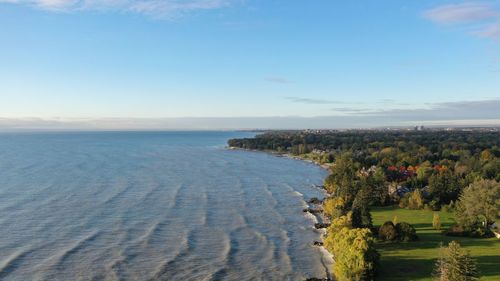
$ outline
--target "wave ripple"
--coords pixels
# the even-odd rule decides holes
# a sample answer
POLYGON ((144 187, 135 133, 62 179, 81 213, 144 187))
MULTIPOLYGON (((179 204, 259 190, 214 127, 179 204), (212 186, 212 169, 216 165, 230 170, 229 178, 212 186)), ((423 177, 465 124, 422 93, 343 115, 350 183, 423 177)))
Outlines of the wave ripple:
POLYGON ((319 239, 319 234, 311 227, 313 222, 302 213, 305 198, 322 197, 321 191, 309 187, 314 184, 320 184, 325 175, 324 171, 313 165, 261 153, 226 150, 222 148, 228 138, 247 136, 251 134, 228 132, 184 132, 132 133, 116 132, 112 133, 72 133, 0 134, 0 244, 0 279, 5 280, 278 280, 302 280, 308 277, 326 277, 323 255, 319 249, 311 246, 312 242, 319 239))

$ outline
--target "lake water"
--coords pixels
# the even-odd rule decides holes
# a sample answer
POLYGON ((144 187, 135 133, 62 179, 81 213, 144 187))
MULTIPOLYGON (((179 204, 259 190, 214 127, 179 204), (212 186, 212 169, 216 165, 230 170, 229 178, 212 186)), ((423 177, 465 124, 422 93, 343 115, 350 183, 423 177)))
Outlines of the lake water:
POLYGON ((311 244, 321 236, 313 227, 313 221, 301 211, 307 207, 306 200, 312 197, 322 197, 323 193, 313 186, 322 182, 327 173, 315 165, 261 153, 225 149, 227 139, 254 135, 240 132, 102 132, 94 133, 0 133, 0 280, 302 280, 307 277, 326 277, 326 269, 321 251, 311 244))

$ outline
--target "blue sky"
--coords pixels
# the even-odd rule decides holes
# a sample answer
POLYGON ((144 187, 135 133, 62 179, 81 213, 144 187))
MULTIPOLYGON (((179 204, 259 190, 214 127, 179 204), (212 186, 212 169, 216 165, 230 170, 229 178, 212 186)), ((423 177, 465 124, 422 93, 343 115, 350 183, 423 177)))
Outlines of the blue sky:
POLYGON ((362 127, 425 124, 500 124, 500 1, 437 1, 365 0, 361 1, 185 0, 0 0, 0 127, 58 127, 159 129, 178 128, 269 128, 362 127))

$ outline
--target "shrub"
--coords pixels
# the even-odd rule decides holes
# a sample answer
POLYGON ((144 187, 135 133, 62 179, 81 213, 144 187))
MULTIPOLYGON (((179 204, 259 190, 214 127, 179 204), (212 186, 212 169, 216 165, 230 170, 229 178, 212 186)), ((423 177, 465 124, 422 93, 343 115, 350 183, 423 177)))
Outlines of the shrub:
POLYGON ((482 227, 476 227, 478 228, 474 229, 468 233, 469 236, 479 238, 489 238, 494 237, 494 234, 490 229, 482 227))
POLYGON ((461 226, 456 224, 447 229, 445 234, 448 236, 456 236, 460 237, 464 236, 480 238, 488 238, 493 237, 495 236, 493 232, 489 229, 486 229, 482 227, 478 227, 474 229, 465 229, 461 226))
POLYGON ((439 230, 441 229, 441 224, 440 217, 438 213, 434 213, 433 218, 432 224, 434 229, 439 230))
POLYGON ((397 233, 396 229, 394 225, 391 221, 387 221, 379 228, 378 232, 378 236, 380 240, 385 241, 393 241, 397 239, 397 233))
POLYGON ((455 225, 450 226, 446 231, 446 235, 451 236, 464 236, 468 234, 464 229, 464 228, 460 226, 455 224, 455 225))
POLYGON ((431 200, 428 205, 429 210, 434 211, 440 211, 441 207, 438 201, 434 200, 431 200))
POLYGON ((401 223, 396 224, 395 229, 396 227, 397 236, 398 240, 406 242, 414 241, 418 240, 418 236, 416 235, 416 231, 414 227, 410 224, 405 222, 401 222, 401 223))
POLYGON ((474 281, 479 280, 479 273, 477 267, 476 261, 471 257, 469 253, 461 249, 460 245, 457 242, 453 241, 449 243, 448 247, 440 246, 440 257, 436 263, 434 272, 435 280, 442 281, 474 281))

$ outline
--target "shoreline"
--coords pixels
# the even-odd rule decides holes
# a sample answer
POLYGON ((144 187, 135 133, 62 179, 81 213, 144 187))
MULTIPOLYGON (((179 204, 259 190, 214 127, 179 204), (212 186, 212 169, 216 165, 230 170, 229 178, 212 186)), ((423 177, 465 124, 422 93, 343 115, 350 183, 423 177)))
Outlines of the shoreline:
POLYGON ((226 146, 227 151, 228 150, 239 150, 244 151, 259 152, 273 155, 277 157, 286 158, 290 159, 303 161, 310 164, 313 164, 321 168, 330 172, 331 164, 321 164, 315 161, 298 156, 293 155, 289 153, 284 153, 278 152, 271 150, 267 150, 249 149, 236 147, 226 146))
MULTIPOLYGON (((323 185, 312 185, 313 188, 318 188, 324 192, 324 197, 318 202, 311 202, 312 198, 307 199, 303 197, 307 209, 303 210, 305 216, 309 218, 313 223, 312 227, 314 231, 320 234, 320 241, 311 241, 311 246, 318 248, 321 254, 321 263, 325 268, 326 278, 309 277, 305 280, 333 280, 333 273, 330 271, 334 262, 334 256, 322 245, 327 232, 325 227, 316 227, 317 224, 321 224, 330 223, 329 219, 324 216, 322 212, 324 200, 329 196, 323 185)), ((270 150, 269 151, 265 150, 249 149, 227 146, 226 149, 231 150, 236 150, 266 153, 278 157, 301 161, 317 166, 331 173, 330 165, 321 164, 312 160, 303 158, 299 156, 292 155, 288 153, 282 153, 270 150)))

